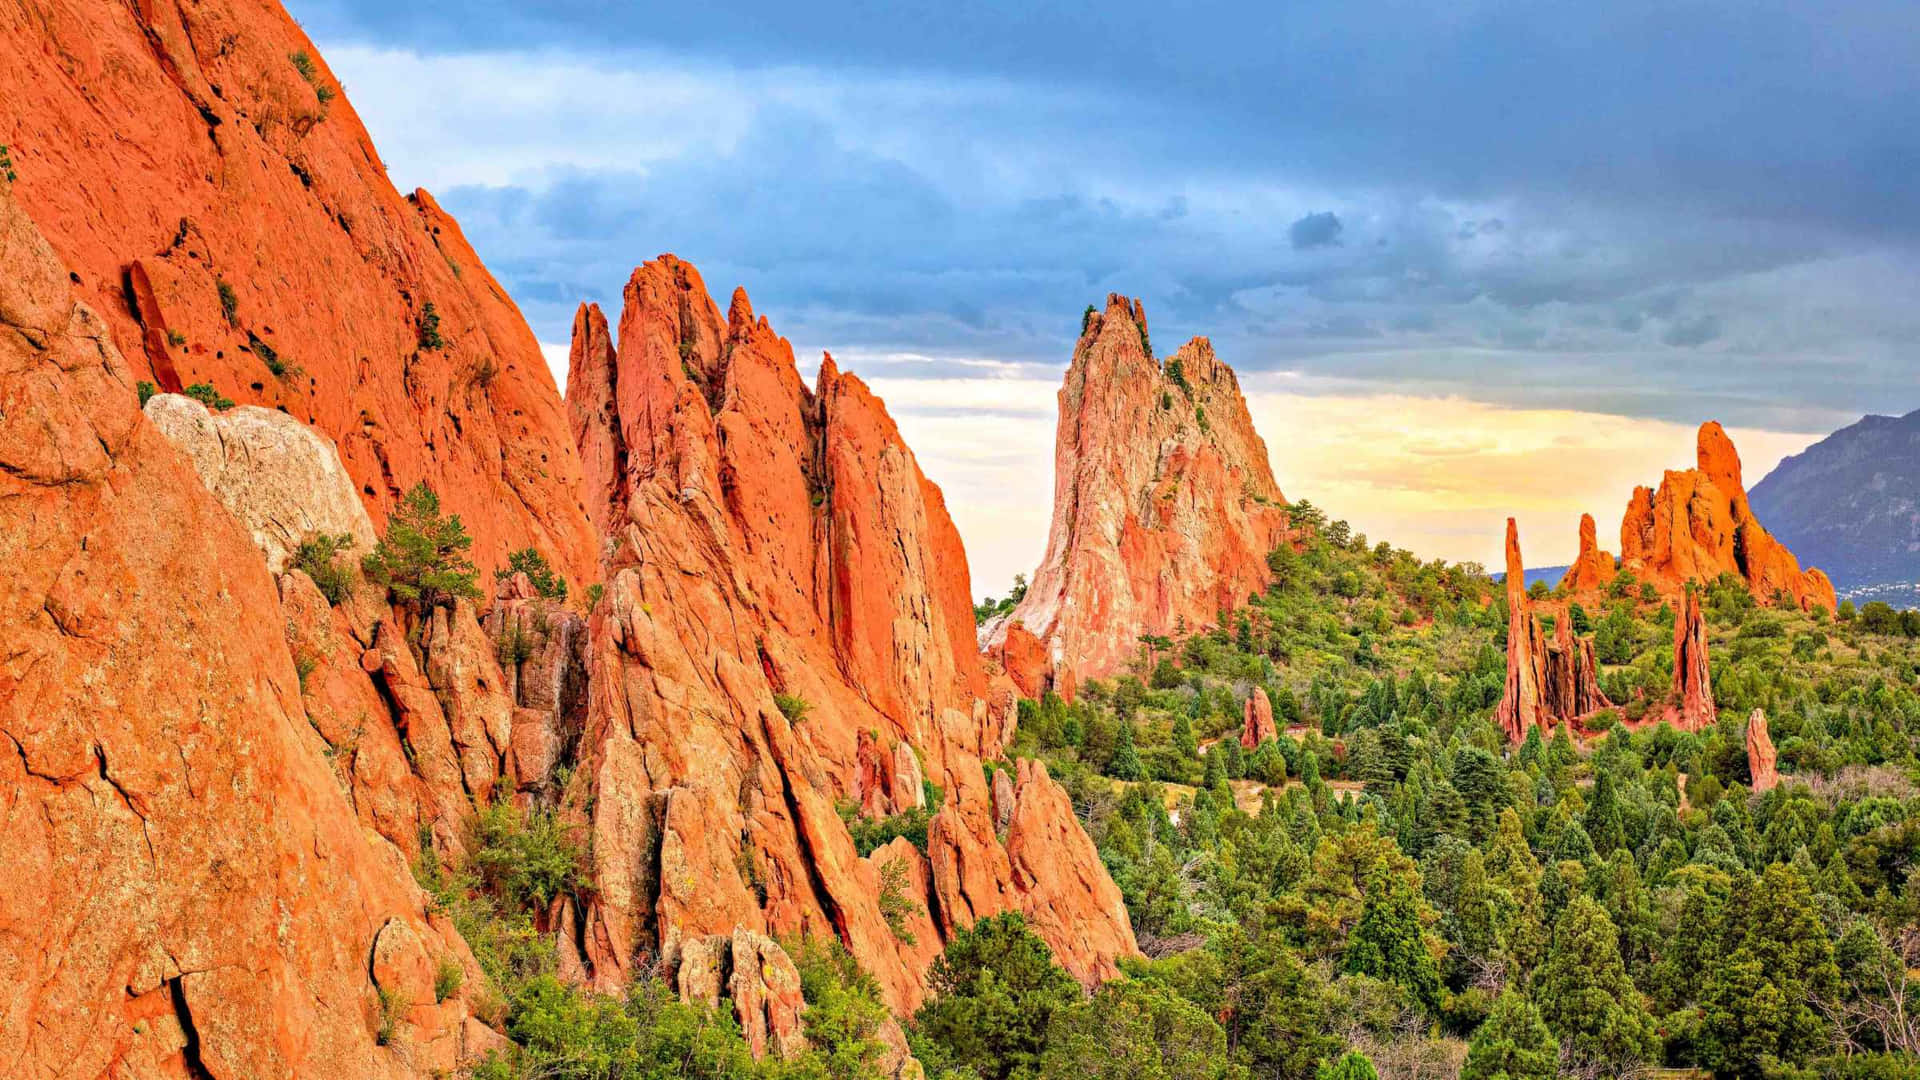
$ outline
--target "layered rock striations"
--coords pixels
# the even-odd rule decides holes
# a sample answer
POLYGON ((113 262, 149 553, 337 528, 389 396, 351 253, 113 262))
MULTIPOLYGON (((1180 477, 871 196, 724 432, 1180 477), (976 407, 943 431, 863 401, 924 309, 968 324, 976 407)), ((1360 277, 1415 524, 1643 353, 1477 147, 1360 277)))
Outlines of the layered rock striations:
MULTIPOLYGON (((0 1073, 11 1075, 398 1077, 451 1073, 465 1055, 497 1038, 469 1018, 464 992, 438 1002, 432 977, 444 961, 465 970, 467 987, 484 982, 465 946, 445 919, 430 915, 400 850, 359 827, 348 787, 329 772, 263 551, 137 404, 134 371, 115 344, 113 326, 73 293, 72 278, 0 177, 0 548, 0 618, 10 630, 0 669, 0 817, 6 823, 0 868, 0 1073)), ((98 58, 110 42, 76 42, 84 55, 98 58)), ((6 49, 36 36, 7 26, 6 49)), ((32 70, 70 61, 35 56, 32 70)))
POLYGON ((235 401, 284 411, 331 438, 376 524, 413 483, 429 480, 475 536, 474 559, 484 570, 499 566, 508 550, 534 545, 578 584, 597 569, 595 543, 577 495, 580 470, 553 381, 532 333, 447 214, 424 192, 400 196, 339 82, 291 17, 266 0, 212 0, 74 4, 32 0, 0 9, 0 94, 20 201, 72 275, 73 287, 119 344, 133 378, 172 392, 203 382, 235 401))
POLYGON ((1511 741, 1520 741, 1533 727, 1548 730, 1559 724, 1578 725, 1585 719, 1614 706, 1599 689, 1597 665, 1592 640, 1573 635, 1569 609, 1556 611, 1554 638, 1549 642, 1526 589, 1516 521, 1508 519, 1506 542, 1506 586, 1509 614, 1506 685, 1494 718, 1511 741))
POLYGON ((1287 535, 1283 497, 1273 477, 1265 443, 1254 430, 1236 378, 1203 337, 1191 340, 1163 363, 1151 355, 1145 312, 1139 301, 1111 295, 1104 310, 1089 312, 1059 396, 1053 516, 1045 555, 1021 603, 1009 615, 981 629, 982 645, 1029 697, 1053 687, 1070 693, 1079 680, 1112 675, 1135 657, 1141 635, 1173 635, 1184 627, 1201 630, 1266 585, 1268 552, 1287 535))
POLYGON ((1743 484, 1739 455, 1719 424, 1709 421, 1701 426, 1697 440, 1697 466, 1691 470, 1666 472, 1658 489, 1637 487, 1630 499, 1621 525, 1621 567, 1676 600, 1689 582, 1708 583, 1728 572, 1742 579, 1761 603, 1774 603, 1780 597, 1806 611, 1819 606, 1830 613, 1838 609, 1833 584, 1819 569, 1802 569, 1793 554, 1771 536, 1751 511, 1743 484))
POLYGON ((789 347, 738 291, 723 318, 693 267, 667 255, 636 270, 626 288, 616 342, 598 308, 584 306, 576 319, 567 404, 586 470, 588 512, 606 533, 606 593, 591 623, 589 704, 572 801, 589 814, 594 893, 583 909, 563 915, 582 977, 612 988, 656 962, 671 971, 738 934, 837 936, 902 1011, 920 1001, 925 971, 953 929, 1002 910, 1023 910, 1069 970, 1089 981, 1114 974, 1116 959, 1136 949, 1120 897, 1060 788, 1040 766, 1021 764, 1000 837, 982 759, 999 756, 1012 732, 1012 689, 990 683, 976 650, 964 551, 937 488, 924 478, 878 398, 826 358, 813 388, 802 382, 789 347), (841 814, 890 815, 930 812, 925 855, 901 840, 861 857, 841 814))

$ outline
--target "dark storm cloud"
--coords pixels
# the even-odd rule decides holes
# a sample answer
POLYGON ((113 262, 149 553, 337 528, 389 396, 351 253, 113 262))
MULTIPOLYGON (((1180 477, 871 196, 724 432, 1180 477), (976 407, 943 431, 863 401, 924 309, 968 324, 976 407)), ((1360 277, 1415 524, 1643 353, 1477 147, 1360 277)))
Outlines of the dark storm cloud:
POLYGON ((1289 229, 1290 244, 1296 251, 1331 245, 1337 243, 1343 227, 1338 217, 1330 212, 1318 212, 1303 217, 1293 223, 1289 229))
MULTIPOLYGON (((561 339, 577 297, 613 303, 632 263, 668 248, 697 262, 718 294, 741 282, 795 343, 1057 364, 1065 360, 1081 308, 1112 290, 1146 297, 1157 344, 1209 332, 1236 367, 1690 419, 1714 410, 1732 423, 1789 409, 1906 411, 1910 379, 1920 187, 1909 182, 1920 162, 1920 5, 1905 3, 1671 2, 1198 4, 1171 18, 1165 6, 1119 0, 1093 13, 1066 3, 904 5, 768 3, 629 7, 485 0, 457 8, 318 0, 293 5, 316 38, 451 54, 539 55, 595 73, 683 63, 720 98, 745 81, 759 87, 739 136, 624 168, 527 159, 512 182, 471 183, 441 193, 547 341, 561 339), (783 72, 808 72, 809 94, 781 92, 783 72)), ((408 134, 374 130, 389 155, 408 134)), ((558 111, 547 124, 566 130, 579 113, 558 111)))

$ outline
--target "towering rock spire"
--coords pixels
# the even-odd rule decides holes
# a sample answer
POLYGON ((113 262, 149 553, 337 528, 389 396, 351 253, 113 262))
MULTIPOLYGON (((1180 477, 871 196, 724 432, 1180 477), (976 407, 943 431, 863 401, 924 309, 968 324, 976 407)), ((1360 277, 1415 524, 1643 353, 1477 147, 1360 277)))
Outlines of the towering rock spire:
POLYGON ((1143 305, 1111 294, 1103 311, 1089 310, 1059 397, 1054 506, 1046 552, 1023 599, 1010 615, 982 629, 982 644, 1030 697, 1050 686, 1069 691, 1082 679, 1112 675, 1135 656, 1141 635, 1172 635, 1182 627, 1201 629, 1266 585, 1268 552, 1286 536, 1284 501, 1232 370, 1217 358, 1208 339, 1195 337, 1162 363, 1152 356, 1143 305))
POLYGON ((1557 610, 1553 642, 1547 642, 1526 589, 1516 521, 1510 517, 1507 524, 1505 581, 1509 611, 1507 681, 1494 718, 1511 741, 1520 741, 1535 725, 1545 729, 1561 723, 1575 723, 1613 705, 1599 689, 1592 639, 1574 636, 1570 609, 1557 610))
POLYGON ((1758 793, 1770 790, 1778 784, 1777 755, 1771 739, 1765 714, 1761 709, 1755 708, 1750 715, 1746 732, 1746 745, 1753 791, 1758 793))
POLYGON ((1743 579, 1757 600, 1772 604, 1779 595, 1805 610, 1820 606, 1830 613, 1837 609, 1835 590, 1826 575, 1817 569, 1802 570, 1793 554, 1771 536, 1752 513, 1743 485, 1740 458, 1720 424, 1710 421, 1700 426, 1694 470, 1667 472, 1657 490, 1638 486, 1630 499, 1621 525, 1621 567, 1676 599, 1688 581, 1711 582, 1724 572, 1743 579))
POLYGON ((1512 742, 1522 740, 1529 729, 1541 725, 1542 684, 1544 680, 1544 645, 1538 622, 1533 615, 1524 580, 1524 567, 1515 519, 1507 521, 1505 586, 1509 610, 1506 686, 1496 712, 1496 721, 1512 742))
POLYGON ((637 957, 656 956, 672 969, 694 945, 710 954, 722 934, 830 934, 845 942, 899 1011, 915 1007, 944 935, 1005 909, 1024 911, 1067 968, 1088 981, 1112 975, 1135 944, 1119 893, 1046 769, 1024 763, 1000 810, 1009 824, 1001 839, 982 759, 1000 755, 1012 733, 1012 688, 989 681, 976 648, 965 553, 938 488, 925 478, 878 398, 825 357, 813 388, 802 382, 789 346, 736 290, 724 320, 692 266, 666 255, 637 269, 626 287, 617 344, 594 307, 578 314, 567 402, 587 470, 588 514, 604 529, 607 590, 591 629, 591 690, 581 772, 590 793, 594 899, 577 917, 588 978, 609 989, 624 984, 637 957), (835 807, 851 803, 876 816, 919 809, 932 789, 944 794, 928 828, 928 856, 903 843, 861 857, 835 807), (903 862, 911 904, 928 929, 909 944, 879 907, 881 864, 903 862))
POLYGON ((1596 524, 1591 514, 1582 514, 1579 532, 1580 549, 1575 561, 1568 569, 1560 584, 1562 589, 1578 593, 1597 591, 1611 582, 1617 573, 1615 560, 1612 554, 1598 548, 1596 524))
POLYGON ((1684 730, 1697 731, 1714 722, 1716 714, 1710 679, 1707 633, 1698 590, 1689 587, 1685 592, 1681 610, 1676 614, 1675 627, 1672 693, 1677 711, 1676 724, 1684 730))

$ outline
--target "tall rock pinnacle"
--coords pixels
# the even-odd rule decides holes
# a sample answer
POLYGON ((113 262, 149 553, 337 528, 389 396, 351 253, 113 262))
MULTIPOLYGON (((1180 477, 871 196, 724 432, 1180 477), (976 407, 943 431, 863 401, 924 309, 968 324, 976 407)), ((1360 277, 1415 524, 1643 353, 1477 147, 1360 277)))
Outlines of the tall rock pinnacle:
POLYGON ((1526 589, 1516 521, 1507 519, 1505 586, 1509 612, 1506 685, 1494 719, 1511 741, 1520 741, 1535 726, 1546 730, 1560 723, 1575 724, 1613 705, 1599 689, 1597 666, 1592 639, 1574 636, 1570 608, 1556 611, 1554 639, 1548 643, 1526 589))
POLYGON ((655 957, 669 968, 726 934, 826 934, 842 939, 899 1011, 915 1007, 944 936, 986 914, 1020 909, 1068 969, 1087 981, 1114 975, 1116 959, 1137 948, 1119 894, 1059 785, 1037 764, 1022 762, 997 836, 993 794, 981 760, 1000 756, 1013 730, 1013 688, 989 681, 976 649, 965 554, 939 489, 925 478, 878 397, 826 357, 811 389, 801 379, 788 344, 737 290, 724 319, 693 266, 665 255, 635 270, 626 288, 616 341, 596 307, 576 317, 567 406, 586 467, 588 513, 604 532, 607 590, 590 631, 591 694, 580 772, 590 793, 594 899, 577 917, 588 978, 610 989, 624 984, 638 958, 655 957), (874 816, 933 810, 925 855, 903 840, 862 857, 836 809, 846 804, 874 816), (882 864, 901 862, 917 933, 899 934, 880 908, 882 864))
POLYGON ((1069 692, 1082 679, 1112 675, 1134 657, 1140 637, 1208 626, 1267 582, 1266 556, 1286 535, 1284 500, 1272 474, 1264 440, 1255 432, 1236 378, 1205 338, 1194 338, 1163 363, 1152 357, 1143 305, 1111 294, 1103 312, 1089 310, 1059 397, 1054 504, 1046 553, 1021 603, 1010 615, 982 629, 982 645, 1029 696, 1051 686, 1069 692))
MULTIPOLYGON (((1802 570, 1795 556, 1769 534, 1751 511, 1743 484, 1740 457, 1719 423, 1710 421, 1699 428, 1695 469, 1666 472, 1658 488, 1637 487, 1628 502, 1621 526, 1621 567, 1676 599, 1688 581, 1710 582, 1725 572, 1741 578, 1760 602, 1773 604, 1778 596, 1805 610, 1820 606, 1830 613, 1837 609, 1835 589, 1825 574, 1817 569, 1802 570)), ((1590 582, 1569 572, 1569 583, 1583 588, 1590 582)))

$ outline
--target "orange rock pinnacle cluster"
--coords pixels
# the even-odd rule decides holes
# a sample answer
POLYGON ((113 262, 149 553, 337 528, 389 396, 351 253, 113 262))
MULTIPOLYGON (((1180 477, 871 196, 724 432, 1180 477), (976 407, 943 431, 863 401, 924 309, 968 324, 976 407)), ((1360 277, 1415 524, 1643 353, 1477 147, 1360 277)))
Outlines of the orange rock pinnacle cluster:
POLYGON ((1511 741, 1521 741, 1532 728, 1550 729, 1557 724, 1578 722, 1613 705, 1598 688, 1597 669, 1592 640, 1573 636, 1570 610, 1561 610, 1556 613, 1554 640, 1548 643, 1526 589, 1516 521, 1510 518, 1507 523, 1505 584, 1509 609, 1506 686, 1496 712, 1496 721, 1511 741))
POLYGON ((1051 686, 1069 693, 1079 680, 1112 675, 1134 657, 1141 635, 1172 635, 1182 626, 1201 629, 1266 585, 1268 552, 1286 535, 1284 501, 1232 370, 1216 358, 1206 338, 1194 338, 1162 363, 1149 354, 1145 312, 1140 303, 1112 294, 1103 311, 1089 312, 1059 396, 1054 505, 1046 553, 1022 601, 1011 614, 983 628, 982 645, 1030 697, 1051 686))
MULTIPOLYGON (((1806 611, 1818 606, 1831 613, 1837 609, 1835 589, 1825 574, 1817 569, 1802 569, 1793 554, 1771 536, 1752 513, 1743 484, 1740 457, 1719 423, 1709 420, 1698 431, 1695 469, 1666 472, 1657 490, 1642 486, 1634 490, 1622 519, 1620 568, 1653 585, 1669 598, 1677 600, 1688 581, 1707 583, 1728 572, 1743 580, 1763 604, 1782 598, 1806 611)), ((1612 556, 1596 548, 1591 517, 1582 517, 1580 555, 1561 583, 1576 593, 1597 590, 1611 581, 1615 573, 1612 556)))
POLYGON ((790 349, 738 290, 724 319, 692 267, 666 255, 636 270, 627 284, 616 343, 597 307, 584 307, 576 319, 567 402, 586 468, 589 513, 606 534, 607 591, 592 626, 589 712, 579 775, 590 788, 594 899, 577 917, 578 964, 596 984, 618 987, 652 956, 674 969, 696 944, 727 935, 808 933, 840 937, 901 1011, 915 1007, 944 935, 992 912, 1021 909, 1067 968, 1086 980, 1106 977, 1136 947, 1120 897, 1059 786, 1039 764, 1020 762, 1002 842, 981 759, 999 756, 1012 732, 1012 688, 990 684, 976 650, 965 555, 938 489, 923 476, 879 399, 827 357, 811 389, 800 378, 790 349), (850 804, 871 815, 915 812, 936 797, 926 856, 901 840, 862 858, 835 808, 850 804), (910 945, 880 911, 882 866, 900 862, 916 924, 910 945))

